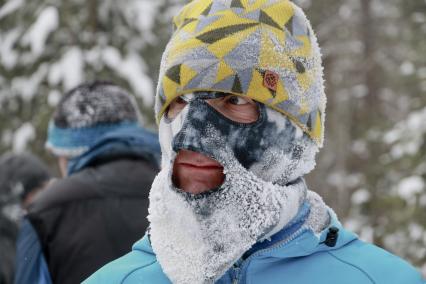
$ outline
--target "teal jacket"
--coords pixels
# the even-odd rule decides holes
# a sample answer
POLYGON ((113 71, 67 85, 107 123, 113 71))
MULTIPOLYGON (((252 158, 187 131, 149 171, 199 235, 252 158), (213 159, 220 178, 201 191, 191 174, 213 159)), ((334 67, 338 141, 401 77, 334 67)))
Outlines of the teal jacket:
MULTIPOLYGON (((309 230, 300 230, 291 241, 275 241, 268 245, 263 245, 246 259, 241 259, 231 268, 216 283, 223 284, 227 283, 262 284, 279 284, 283 283, 294 284, 403 284, 422 284, 426 283, 415 269, 405 261, 376 246, 364 242, 358 239, 356 235, 342 228, 338 221, 334 219, 328 228, 318 235, 309 230), (339 228, 335 245, 325 240, 330 240, 330 227, 339 228)), ((82 284, 107 283, 118 283, 131 284, 135 283, 150 284, 171 284, 157 260, 149 241, 149 237, 145 236, 133 246, 132 252, 106 265, 86 280, 82 284)))

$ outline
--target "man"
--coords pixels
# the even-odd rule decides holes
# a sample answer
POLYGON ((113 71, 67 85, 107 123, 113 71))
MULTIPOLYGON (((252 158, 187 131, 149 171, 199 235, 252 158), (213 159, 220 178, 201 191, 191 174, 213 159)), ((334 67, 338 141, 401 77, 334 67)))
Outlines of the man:
POLYGON ((45 187, 51 178, 50 170, 42 161, 35 156, 29 153, 16 154, 12 153, 5 153, 0 158, 0 250, 3 254, 0 258, 0 283, 8 284, 13 282, 15 263, 16 244, 20 219, 25 210, 37 193, 45 187))
POLYGON ((0 158, 0 186, 2 190, 2 194, 4 193, 12 198, 12 203, 19 207, 26 209, 38 193, 45 188, 52 179, 52 176, 50 170, 46 164, 37 157, 30 153, 22 153, 18 154, 10 153, 5 153, 0 158))
POLYGON ((16 283, 65 283, 79 283, 104 264, 124 254, 129 248, 144 232, 147 226, 148 191, 158 169, 157 160, 160 149, 156 135, 145 130, 140 125, 140 114, 133 98, 123 89, 113 84, 104 82, 96 82, 81 85, 70 91, 62 98, 54 114, 48 131, 47 148, 58 157, 65 179, 56 182, 37 197, 30 207, 25 225, 22 230, 32 238, 18 245, 18 267, 16 283))
POLYGON ((156 107, 162 151, 162 169, 151 187, 149 210, 150 229, 148 234, 133 246, 132 252, 104 267, 83 283, 269 283, 343 283, 347 284, 374 283, 422 283, 419 273, 404 261, 377 247, 358 240, 357 236, 343 228, 332 211, 316 193, 308 190, 302 177, 315 167, 315 156, 323 142, 323 128, 325 104, 320 53, 315 36, 303 12, 291 2, 283 0, 195 0, 186 5, 175 19, 175 31, 163 57, 157 96, 156 107))

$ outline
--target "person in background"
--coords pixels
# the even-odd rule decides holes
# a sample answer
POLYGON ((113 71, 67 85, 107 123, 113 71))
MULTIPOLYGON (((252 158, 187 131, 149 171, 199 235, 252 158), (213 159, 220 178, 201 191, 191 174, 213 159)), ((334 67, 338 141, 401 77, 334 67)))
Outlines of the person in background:
POLYGON ((29 153, 16 154, 11 152, 3 154, 0 158, 0 249, 1 253, 0 262, 0 283, 5 284, 13 283, 15 263, 16 242, 18 237, 19 223, 24 211, 38 193, 46 187, 51 178, 50 169, 37 157, 29 153))
POLYGON ((296 284, 422 284, 421 274, 405 261, 374 245, 359 240, 357 236, 343 227, 336 215, 304 181, 304 176, 314 169, 316 155, 323 144, 325 105, 326 101, 320 52, 315 35, 303 11, 289 0, 195 0, 188 3, 174 19, 175 30, 163 56, 156 98, 156 110, 162 154, 162 168, 151 188, 149 210, 150 231, 133 248, 128 254, 102 268, 83 283, 205 284, 209 283, 296 284))
POLYGON ((64 178, 56 182, 38 196, 29 207, 23 229, 29 237, 25 243, 18 244, 18 264, 15 283, 79 283, 104 264, 124 254, 145 231, 148 224, 146 220, 149 188, 158 170, 159 148, 157 135, 141 127, 141 117, 135 100, 123 89, 113 83, 96 81, 91 83, 84 83, 69 91, 60 101, 50 123, 46 145, 47 149, 56 156, 64 178))

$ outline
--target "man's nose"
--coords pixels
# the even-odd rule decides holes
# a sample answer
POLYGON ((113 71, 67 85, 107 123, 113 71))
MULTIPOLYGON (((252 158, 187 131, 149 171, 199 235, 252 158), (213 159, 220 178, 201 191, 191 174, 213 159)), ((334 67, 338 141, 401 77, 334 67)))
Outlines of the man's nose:
POLYGON ((189 102, 187 115, 184 120, 181 130, 177 133, 173 141, 173 145, 172 146, 174 151, 177 152, 182 149, 191 150, 197 152, 204 150, 201 140, 207 135, 205 127, 206 123, 206 110, 204 105, 199 99, 194 99, 189 102))

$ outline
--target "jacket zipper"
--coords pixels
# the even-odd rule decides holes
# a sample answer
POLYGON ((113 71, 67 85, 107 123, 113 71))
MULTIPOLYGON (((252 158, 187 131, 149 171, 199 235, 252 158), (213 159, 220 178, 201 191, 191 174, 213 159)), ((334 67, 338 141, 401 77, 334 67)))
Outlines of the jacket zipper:
POLYGON ((242 258, 241 260, 240 258, 233 266, 233 278, 232 284, 237 284, 239 281, 240 273, 241 269, 241 265, 243 262, 242 258))
POLYGON ((296 232, 286 239, 272 246, 258 251, 254 253, 245 260, 244 261, 241 259, 237 261, 234 265, 233 269, 235 277, 232 283, 233 284, 238 284, 240 280, 240 276, 244 274, 249 262, 256 256, 262 253, 269 251, 271 251, 280 246, 282 246, 287 244, 299 236, 304 232, 308 230, 308 229, 302 226, 301 228, 296 231, 296 232))
POLYGON ((240 269, 239 267, 235 267, 234 269, 235 277, 233 281, 233 284, 238 284, 239 279, 239 275, 240 269))

